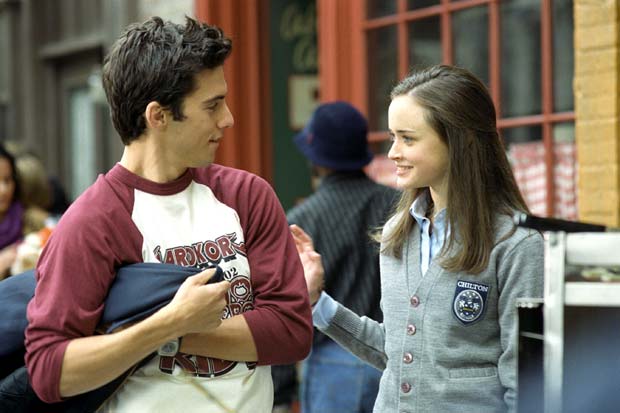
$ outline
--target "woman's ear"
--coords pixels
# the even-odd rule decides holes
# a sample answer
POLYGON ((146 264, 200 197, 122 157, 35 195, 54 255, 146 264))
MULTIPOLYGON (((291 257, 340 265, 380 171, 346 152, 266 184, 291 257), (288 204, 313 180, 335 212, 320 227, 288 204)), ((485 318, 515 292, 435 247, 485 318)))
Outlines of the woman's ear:
POLYGON ((144 114, 147 128, 152 129, 160 129, 165 128, 169 119, 169 114, 165 108, 157 101, 151 101, 147 106, 144 114))

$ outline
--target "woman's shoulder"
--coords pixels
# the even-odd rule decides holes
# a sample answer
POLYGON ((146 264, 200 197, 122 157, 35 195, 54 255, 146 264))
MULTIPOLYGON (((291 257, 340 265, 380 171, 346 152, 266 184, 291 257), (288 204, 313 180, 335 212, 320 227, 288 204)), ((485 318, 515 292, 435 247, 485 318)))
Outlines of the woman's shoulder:
POLYGON ((513 220, 513 215, 503 214, 497 214, 495 226, 496 230, 495 229, 496 246, 504 249, 511 250, 517 246, 525 247, 527 249, 533 248, 536 249, 543 249, 543 238, 540 232, 532 229, 516 226, 513 220))

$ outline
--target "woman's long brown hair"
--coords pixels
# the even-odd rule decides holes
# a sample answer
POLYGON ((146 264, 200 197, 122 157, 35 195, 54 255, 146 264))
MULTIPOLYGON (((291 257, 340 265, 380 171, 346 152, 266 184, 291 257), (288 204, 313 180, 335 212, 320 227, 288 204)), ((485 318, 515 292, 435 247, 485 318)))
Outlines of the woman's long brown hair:
MULTIPOLYGON (((499 137, 496 125, 496 112, 491 98, 486 88, 476 77, 466 70, 451 66, 439 65, 414 73, 403 80, 392 90, 391 98, 405 95, 410 96, 425 110, 425 120, 441 138, 448 147, 449 155, 448 188, 446 218, 450 232, 440 253, 440 265, 448 271, 463 271, 477 274, 487 267, 491 251, 495 242, 494 219, 497 213, 510 215, 515 211, 529 212, 515 181, 503 144, 499 137)), ((417 197, 428 188, 415 189, 405 189, 395 209, 393 229, 379 238, 382 243, 382 252, 400 258, 403 253, 403 247, 415 222, 408 210, 417 197)))

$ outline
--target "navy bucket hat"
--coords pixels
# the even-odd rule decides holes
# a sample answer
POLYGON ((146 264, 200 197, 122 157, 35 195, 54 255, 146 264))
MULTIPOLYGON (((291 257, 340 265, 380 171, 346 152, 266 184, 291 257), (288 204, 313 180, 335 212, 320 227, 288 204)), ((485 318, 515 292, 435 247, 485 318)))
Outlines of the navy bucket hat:
POLYGON ((350 104, 342 101, 330 102, 317 107, 304 129, 294 137, 294 141, 301 153, 314 164, 336 170, 358 170, 372 161, 373 155, 368 146, 367 135, 368 129, 367 122, 363 115, 350 104))

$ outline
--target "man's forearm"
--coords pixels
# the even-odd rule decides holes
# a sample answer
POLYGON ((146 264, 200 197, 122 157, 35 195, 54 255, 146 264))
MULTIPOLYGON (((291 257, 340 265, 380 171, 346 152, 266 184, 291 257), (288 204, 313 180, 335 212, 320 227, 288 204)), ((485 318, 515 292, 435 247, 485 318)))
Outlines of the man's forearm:
POLYGON ((66 349, 63 360, 60 384, 60 393, 63 398, 83 393, 92 390, 108 383, 119 376, 133 365, 154 351, 162 344, 176 337, 174 328, 163 312, 156 314, 124 330, 112 334, 87 337, 72 340, 66 349))
POLYGON ((190 334, 184 336, 180 351, 184 353, 211 357, 225 360, 236 361, 258 361, 257 351, 251 331, 243 315, 238 315, 228 319, 222 320, 222 324, 213 331, 208 333, 190 334))

